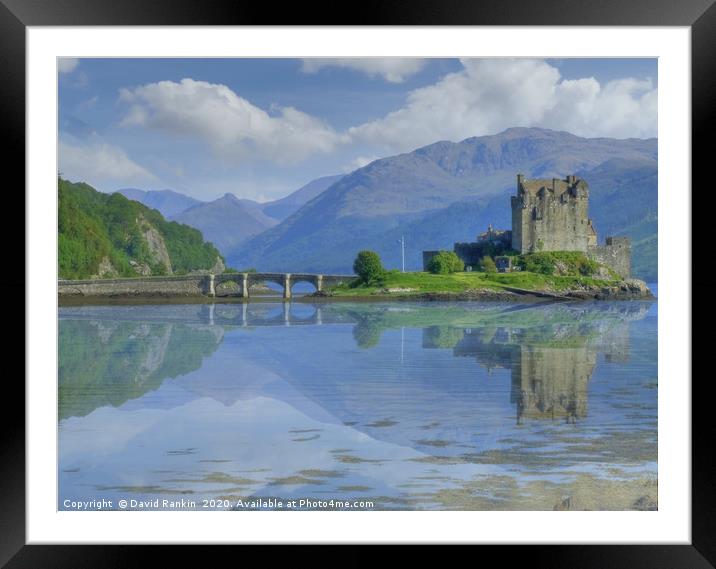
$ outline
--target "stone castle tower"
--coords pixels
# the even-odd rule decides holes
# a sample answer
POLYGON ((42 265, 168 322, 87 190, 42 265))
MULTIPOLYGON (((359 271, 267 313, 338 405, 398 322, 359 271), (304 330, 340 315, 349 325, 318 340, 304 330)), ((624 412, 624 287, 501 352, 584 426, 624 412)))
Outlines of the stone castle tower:
POLYGON ((512 248, 521 253, 528 253, 542 251, 581 251, 586 252, 597 245, 597 234, 588 215, 589 189, 587 183, 572 174, 565 179, 527 179, 519 173, 517 179, 517 195, 511 198, 512 216, 512 248))
MULTIPOLYGON (((517 174, 517 195, 511 197, 512 230, 496 230, 490 225, 487 232, 479 234, 475 242, 454 242, 454 252, 470 269, 480 267, 481 259, 486 255, 494 257, 508 255, 512 249, 521 254, 552 251, 582 251, 590 258, 606 266, 623 278, 629 278, 631 274, 631 242, 629 237, 607 236, 604 245, 598 245, 597 232, 588 214, 589 188, 585 180, 569 175, 564 179, 526 179, 523 175, 517 174)), ((440 251, 423 251, 423 268, 427 271, 430 260, 440 251)))

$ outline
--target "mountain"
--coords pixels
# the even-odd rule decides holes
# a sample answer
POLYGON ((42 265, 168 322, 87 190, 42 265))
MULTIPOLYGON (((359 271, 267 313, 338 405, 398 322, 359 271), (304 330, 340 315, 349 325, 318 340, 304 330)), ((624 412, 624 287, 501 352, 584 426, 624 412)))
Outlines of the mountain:
POLYGON ((58 261, 60 278, 73 279, 150 275, 181 274, 191 271, 223 268, 223 260, 217 249, 210 243, 204 241, 199 231, 185 225, 168 221, 156 210, 129 199, 120 193, 104 194, 83 183, 72 183, 59 178, 58 185, 58 261))
POLYGON ((658 281, 657 269, 658 219, 657 188, 658 178, 657 165, 652 161, 626 160, 622 158, 615 158, 607 161, 592 170, 576 174, 589 181, 591 191, 590 212, 601 237, 608 235, 626 235, 632 238, 632 273, 648 282, 658 281))
POLYGON ((241 200, 232 194, 228 193, 222 197, 209 203, 200 203, 176 215, 174 220, 200 230, 204 236, 213 243, 225 254, 233 250, 244 241, 277 224, 276 220, 264 214, 259 203, 248 200, 241 200))
POLYGON ((226 255, 230 254, 246 240, 272 227, 296 211, 305 203, 318 195, 335 182, 342 178, 342 174, 322 177, 312 181, 283 198, 274 201, 262 203, 247 199, 240 199, 230 193, 210 202, 203 202, 172 190, 148 191, 132 188, 118 190, 122 195, 159 211, 166 217, 197 229, 226 255))
POLYGON ((125 188, 117 191, 129 199, 137 201, 151 208, 156 209, 166 218, 168 219, 202 202, 193 198, 169 189, 158 191, 149 191, 133 188, 125 188))
MULTIPOLYGON (((530 177, 550 178, 575 173, 585 178, 591 187, 590 212, 602 241, 607 234, 626 235, 653 243, 656 235, 656 204, 657 140, 592 138, 583 138, 568 133, 535 128, 513 128, 495 135, 469 138, 457 143, 441 141, 405 154, 380 159, 341 178, 278 225, 251 239, 229 254, 229 261, 238 266, 250 266, 263 270, 341 272, 350 271, 356 251, 366 248, 377 250, 388 267, 400 267, 400 248, 396 241, 404 233, 406 237, 406 269, 422 268, 422 249, 452 248, 453 241, 471 241, 490 224, 509 229, 511 216, 509 196, 514 193, 517 172, 530 177)), ((635 240, 635 267, 640 267, 641 275, 656 276, 655 257, 644 264, 639 255, 650 252, 635 240)))
POLYGON ((267 215, 281 222, 300 208, 304 204, 314 198, 343 177, 343 175, 333 175, 319 178, 312 181, 285 197, 275 201, 262 204, 262 211, 267 215))

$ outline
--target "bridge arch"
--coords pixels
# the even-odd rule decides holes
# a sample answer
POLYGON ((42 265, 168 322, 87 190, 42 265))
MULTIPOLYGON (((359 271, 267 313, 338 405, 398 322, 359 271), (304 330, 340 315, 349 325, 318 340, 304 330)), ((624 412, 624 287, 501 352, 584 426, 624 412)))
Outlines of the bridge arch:
POLYGON ((284 299, 290 298, 290 273, 246 273, 247 277, 247 285, 248 287, 244 296, 248 298, 250 287, 254 284, 267 282, 276 284, 282 289, 284 299))
POLYGON ((302 283, 306 283, 310 285, 314 288, 316 292, 323 290, 323 275, 301 274, 292 274, 290 279, 291 295, 293 295, 293 287, 297 284, 302 283))

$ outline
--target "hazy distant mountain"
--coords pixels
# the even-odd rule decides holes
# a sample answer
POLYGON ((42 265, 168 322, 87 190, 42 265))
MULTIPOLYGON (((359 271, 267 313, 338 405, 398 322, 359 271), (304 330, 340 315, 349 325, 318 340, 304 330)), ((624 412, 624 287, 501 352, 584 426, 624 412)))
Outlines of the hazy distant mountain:
POLYGON ((285 197, 275 201, 262 204, 262 211, 267 215, 281 222, 300 208, 304 204, 312 199, 324 191, 333 184, 341 179, 344 175, 335 175, 318 178, 312 181, 285 197))
POLYGON ((629 235, 632 239, 632 269, 634 274, 650 282, 657 280, 657 219, 657 189, 658 175, 656 162, 648 160, 643 161, 614 158, 591 170, 577 173, 589 182, 591 190, 590 211, 601 237, 608 235, 629 235))
POLYGON ((166 217, 180 222, 200 230, 205 237, 212 242, 226 255, 248 239, 277 224, 342 177, 341 175, 323 177, 312 181, 281 199, 269 202, 261 203, 247 199, 240 199, 229 192, 215 201, 203 202, 172 190, 148 191, 132 188, 117 190, 126 197, 158 210, 166 217))
POLYGON ((263 214, 259 204, 250 200, 241 200, 232 194, 228 193, 222 197, 209 203, 202 202, 174 216, 173 220, 190 226, 200 230, 205 237, 219 248, 225 255, 247 239, 254 236, 275 225, 278 221, 263 214))
MULTIPOLYGON (((399 267, 401 250, 395 239, 406 235, 406 269, 420 269, 422 249, 452 248, 453 241, 470 241, 490 223, 498 227, 510 228, 510 195, 514 193, 517 172, 532 177, 560 177, 573 173, 583 176, 591 186, 590 212, 602 240, 608 234, 626 234, 656 243, 656 198, 657 139, 584 139, 569 133, 533 128, 512 128, 496 135, 470 138, 457 143, 443 141, 401 155, 380 159, 343 177, 278 225, 247 241, 234 252, 226 253, 234 266, 251 266, 263 270, 348 272, 357 251, 366 247, 378 251, 388 267, 399 267)), ((643 277, 656 275, 655 257, 641 272, 643 277)), ((634 243, 638 257, 641 244, 634 243)), ((635 266, 640 266, 642 259, 635 259, 635 266)))
POLYGON ((133 188, 125 188, 117 191, 129 199, 137 201, 151 208, 156 209, 166 218, 170 218, 178 214, 195 205, 202 203, 198 200, 180 193, 168 189, 159 191, 149 191, 133 188))

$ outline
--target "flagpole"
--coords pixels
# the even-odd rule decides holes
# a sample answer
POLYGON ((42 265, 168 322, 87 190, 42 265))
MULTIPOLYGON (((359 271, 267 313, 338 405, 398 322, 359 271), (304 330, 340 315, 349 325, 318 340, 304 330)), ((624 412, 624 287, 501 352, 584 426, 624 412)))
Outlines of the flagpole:
POLYGON ((404 246, 404 235, 402 235, 400 240, 401 244, 402 267, 402 272, 405 273, 405 265, 404 246))

